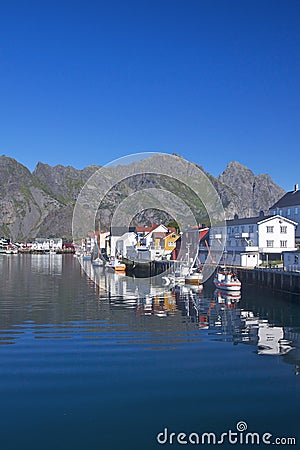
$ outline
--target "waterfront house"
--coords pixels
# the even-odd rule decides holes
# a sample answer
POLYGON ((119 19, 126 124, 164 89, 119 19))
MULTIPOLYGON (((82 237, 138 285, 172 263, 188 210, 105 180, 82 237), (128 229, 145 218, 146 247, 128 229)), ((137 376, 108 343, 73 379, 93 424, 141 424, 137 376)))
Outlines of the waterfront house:
POLYGON ((127 233, 135 233, 136 229, 135 227, 131 227, 121 226, 119 227, 111 227, 109 236, 106 239, 106 251, 108 256, 117 256, 116 245, 117 241, 121 239, 121 237, 125 235, 127 233))
POLYGON ((138 235, 138 241, 137 246, 139 246, 139 252, 146 251, 147 249, 150 253, 150 260, 156 260, 161 259, 164 257, 170 257, 171 253, 176 247, 176 240, 180 237, 176 233, 175 228, 169 226, 169 228, 162 224, 157 225, 153 223, 151 227, 136 227, 137 237, 138 235))
MULTIPOLYGON (((137 227, 136 230, 138 235, 138 239, 141 245, 145 245, 147 247, 164 247, 163 239, 166 237, 169 232, 168 228, 162 224, 158 225, 152 224, 152 226, 150 227, 137 227)), ((173 229, 169 231, 176 231, 173 229)))
POLYGON ((300 192, 298 184, 295 184, 293 191, 288 192, 271 207, 269 211, 273 216, 278 214, 291 220, 297 222, 297 226, 295 235, 296 243, 300 245, 300 192))
POLYGON ((279 215, 265 216, 261 213, 258 217, 240 218, 236 215, 234 219, 226 221, 226 226, 222 227, 213 227, 210 231, 210 247, 216 247, 216 242, 225 242, 224 252, 220 263, 237 266, 252 267, 258 266, 262 263, 270 264, 275 261, 282 261, 282 252, 296 250, 295 243, 295 230, 297 223, 285 217, 279 215))
POLYGON ((10 244, 10 239, 2 238, 0 238, 0 253, 5 253, 8 248, 8 247, 10 244))
POLYGON ((30 246, 31 250, 44 251, 48 251, 52 250, 56 251, 57 250, 61 250, 63 246, 63 242, 61 238, 36 238, 31 244, 30 246))
POLYGON ((115 245, 115 256, 120 256, 127 257, 127 249, 130 248, 134 247, 137 243, 137 234, 134 232, 126 232, 116 240, 115 245))
POLYGON ((90 244, 90 251, 93 252, 98 252, 98 244, 101 252, 105 249, 106 250, 108 239, 109 241, 110 232, 95 231, 90 233, 89 232, 90 244))
MULTIPOLYGON (((176 243, 177 241, 180 237, 180 235, 174 232, 170 232, 164 239, 164 250, 165 254, 170 255, 175 251, 176 247, 176 243)), ((176 259, 176 256, 174 255, 173 259, 176 259)))

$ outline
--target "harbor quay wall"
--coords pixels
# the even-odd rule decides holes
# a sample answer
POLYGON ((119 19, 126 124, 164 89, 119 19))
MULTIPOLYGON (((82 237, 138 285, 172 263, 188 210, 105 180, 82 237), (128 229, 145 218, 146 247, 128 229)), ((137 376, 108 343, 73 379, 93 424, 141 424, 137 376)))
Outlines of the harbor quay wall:
POLYGON ((239 267, 235 269, 241 281, 247 283, 269 288, 276 291, 285 292, 296 294, 300 295, 300 273, 296 272, 289 272, 281 270, 275 269, 260 268, 248 269, 239 267))
MULTIPOLYGON (((281 292, 286 292, 300 295, 300 272, 290 272, 278 269, 258 268, 250 268, 231 266, 233 267, 227 266, 236 272, 241 281, 246 285, 251 284, 272 289, 273 290, 281 292)), ((128 273, 144 277, 155 276, 167 270, 174 270, 179 264, 179 262, 170 260, 172 261, 152 261, 148 263, 142 263, 126 264, 128 273)), ((216 270, 217 266, 213 265, 216 270)))
POLYGON ((123 261, 126 265, 126 271, 129 275, 133 274, 139 277, 148 277, 155 276, 161 274, 166 271, 176 268, 180 263, 176 261, 172 260, 168 261, 158 261, 140 262, 136 262, 125 260, 123 261))

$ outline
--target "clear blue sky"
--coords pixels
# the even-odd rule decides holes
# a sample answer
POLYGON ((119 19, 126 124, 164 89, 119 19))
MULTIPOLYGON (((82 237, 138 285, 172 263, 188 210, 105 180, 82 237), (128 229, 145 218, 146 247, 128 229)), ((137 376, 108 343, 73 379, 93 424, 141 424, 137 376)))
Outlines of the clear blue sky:
POLYGON ((59 163, 80 168, 90 164, 103 164, 129 153, 148 151, 175 152, 200 164, 213 175, 221 173, 229 161, 236 160, 248 166, 256 173, 269 173, 276 182, 289 191, 299 179, 300 119, 300 2, 296 0, 211 0, 91 1, 87 0, 57 1, 1 1, 0 5, 0 153, 16 158, 32 170, 39 160, 54 165, 59 163))

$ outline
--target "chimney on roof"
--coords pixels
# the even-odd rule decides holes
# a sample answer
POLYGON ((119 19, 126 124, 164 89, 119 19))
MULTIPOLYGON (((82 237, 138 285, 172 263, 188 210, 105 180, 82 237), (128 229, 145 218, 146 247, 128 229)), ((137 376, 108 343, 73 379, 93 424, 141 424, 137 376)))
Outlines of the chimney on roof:
POLYGON ((234 220, 238 220, 239 217, 237 213, 235 214, 234 215, 234 220))
POLYGON ((259 213, 259 217, 261 218, 264 217, 264 212, 262 209, 259 213))
POLYGON ((294 192, 297 192, 299 188, 299 186, 300 185, 296 184, 294 186, 294 192))

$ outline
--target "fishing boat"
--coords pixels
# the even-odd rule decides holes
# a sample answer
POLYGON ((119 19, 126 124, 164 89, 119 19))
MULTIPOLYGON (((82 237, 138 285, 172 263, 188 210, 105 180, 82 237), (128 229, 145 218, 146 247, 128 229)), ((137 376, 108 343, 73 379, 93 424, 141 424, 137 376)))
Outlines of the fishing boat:
POLYGON ((214 278, 214 283, 217 288, 221 290, 234 291, 239 291, 241 288, 241 282, 238 278, 236 274, 230 270, 222 268, 217 271, 214 278))
POLYGON ((190 243, 188 243, 187 246, 187 262, 182 266, 181 270, 182 274, 184 277, 185 284, 200 285, 203 281, 203 277, 202 270, 200 264, 200 262, 197 253, 193 260, 191 260, 190 255, 190 243))

